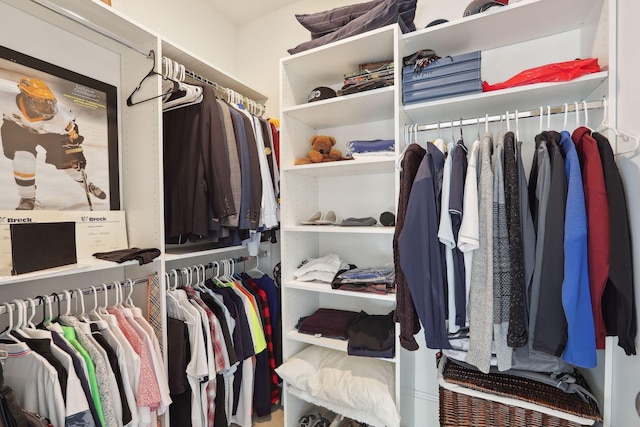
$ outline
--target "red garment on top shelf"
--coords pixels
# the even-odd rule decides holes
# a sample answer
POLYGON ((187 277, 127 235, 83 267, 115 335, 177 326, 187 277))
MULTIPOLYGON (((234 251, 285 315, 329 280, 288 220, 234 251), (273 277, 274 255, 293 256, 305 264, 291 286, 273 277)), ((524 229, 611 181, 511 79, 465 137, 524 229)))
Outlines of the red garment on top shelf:
POLYGON ((503 82, 491 85, 483 80, 483 92, 499 90, 523 85, 546 82, 554 82, 569 81, 587 74, 598 72, 601 70, 597 58, 590 58, 549 64, 525 70, 503 82))

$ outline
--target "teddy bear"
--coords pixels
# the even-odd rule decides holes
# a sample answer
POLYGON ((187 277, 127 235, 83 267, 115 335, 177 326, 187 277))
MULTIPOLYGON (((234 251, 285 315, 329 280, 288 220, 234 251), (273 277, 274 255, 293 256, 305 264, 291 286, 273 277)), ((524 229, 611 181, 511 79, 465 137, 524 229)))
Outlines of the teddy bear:
POLYGON ((321 135, 315 135, 310 139, 310 144, 312 148, 307 154, 307 158, 296 159, 294 164, 298 165, 345 160, 350 160, 353 158, 347 158, 342 156, 342 152, 339 150, 331 148, 337 143, 333 136, 321 135))

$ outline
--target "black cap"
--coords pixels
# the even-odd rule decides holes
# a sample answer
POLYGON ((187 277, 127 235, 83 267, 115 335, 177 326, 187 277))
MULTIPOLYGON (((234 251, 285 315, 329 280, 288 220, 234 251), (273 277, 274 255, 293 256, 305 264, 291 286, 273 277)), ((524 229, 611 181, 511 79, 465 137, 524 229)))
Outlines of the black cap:
POLYGON ((330 88, 325 86, 321 86, 314 89, 309 93, 308 98, 308 102, 313 102, 322 100, 335 97, 337 96, 336 92, 330 88))
POLYGON ((438 19, 431 21, 425 28, 431 27, 437 25, 449 22, 448 20, 444 19, 438 19))

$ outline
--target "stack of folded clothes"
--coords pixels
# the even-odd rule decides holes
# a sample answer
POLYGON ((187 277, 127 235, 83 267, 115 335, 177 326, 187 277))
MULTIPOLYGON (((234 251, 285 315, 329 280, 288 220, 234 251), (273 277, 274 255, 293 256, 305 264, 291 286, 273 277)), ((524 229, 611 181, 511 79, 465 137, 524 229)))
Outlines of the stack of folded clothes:
POLYGON ((393 318, 393 311, 383 315, 371 315, 363 311, 357 312, 346 310, 326 308, 319 308, 311 315, 300 318, 296 326, 299 332, 320 337, 344 340, 348 340, 347 351, 349 355, 357 356, 391 358, 395 357, 395 324, 393 318))
POLYGON ((393 267, 384 267, 353 268, 346 270, 340 271, 332 282, 332 288, 336 289, 375 293, 380 294, 395 293, 395 273, 393 267))
POLYGON ((348 347, 347 351, 349 355, 359 356, 391 358, 395 357, 395 324, 393 318, 394 311, 384 315, 371 315, 361 311, 356 318, 352 320, 347 329, 348 335, 348 347))
POLYGON ((329 254, 319 258, 305 260, 305 262, 297 269, 293 273, 294 277, 299 281, 314 281, 318 282, 331 283, 335 277, 336 273, 341 270, 348 269, 349 265, 343 262, 337 254, 329 254))
POLYGON ((349 338, 348 332, 348 328, 352 321, 360 315, 356 312, 336 309, 321 308, 309 316, 300 318, 296 327, 300 333, 302 333, 330 338, 346 340, 349 338))
POLYGON ((392 61, 384 61, 374 64, 363 64, 358 71, 344 75, 343 87, 338 91, 338 95, 341 96, 384 87, 389 86, 393 86, 394 82, 394 65, 392 61))
POLYGON ((347 151, 346 156, 357 158, 375 156, 393 156, 395 147, 394 140, 375 139, 373 140, 352 140, 347 143, 347 151))

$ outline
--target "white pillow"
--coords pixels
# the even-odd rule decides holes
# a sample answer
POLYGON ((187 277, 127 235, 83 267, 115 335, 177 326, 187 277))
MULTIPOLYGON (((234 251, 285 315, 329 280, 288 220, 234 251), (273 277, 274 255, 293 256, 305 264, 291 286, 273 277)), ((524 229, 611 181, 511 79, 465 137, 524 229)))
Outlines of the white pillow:
POLYGON ((350 356, 343 352, 322 347, 310 346, 305 349, 282 364, 276 371, 284 381, 318 399, 343 407, 374 414, 381 421, 383 426, 392 427, 400 427, 400 417, 394 401, 395 388, 394 367, 392 363, 373 358, 350 356))

